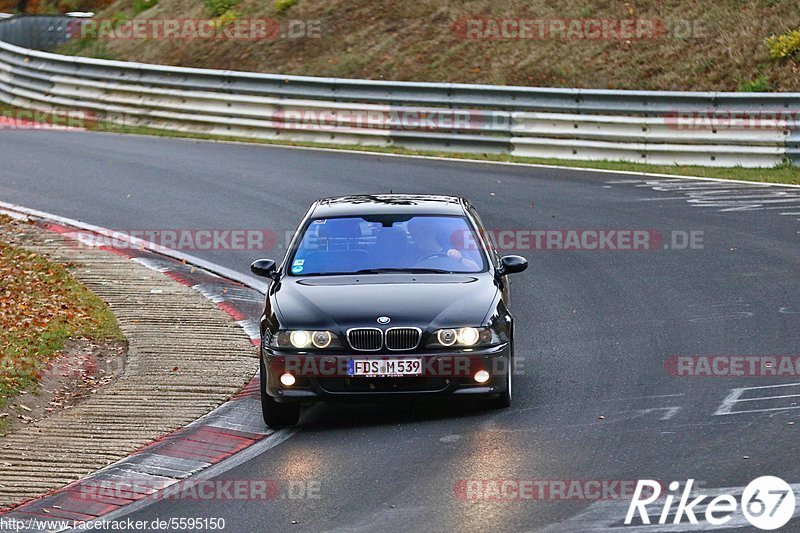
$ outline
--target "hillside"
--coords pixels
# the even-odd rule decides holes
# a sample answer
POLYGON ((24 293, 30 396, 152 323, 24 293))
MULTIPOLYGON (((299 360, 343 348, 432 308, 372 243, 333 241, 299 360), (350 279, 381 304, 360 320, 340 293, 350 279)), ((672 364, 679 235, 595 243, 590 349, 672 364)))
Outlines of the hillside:
POLYGON ((260 40, 226 39, 166 39, 84 38, 68 44, 63 51, 88 56, 177 65, 290 74, 360 78, 618 89, 799 91, 800 32, 773 47, 789 57, 771 59, 767 38, 800 28, 800 4, 795 0, 702 0, 695 2, 660 0, 579 2, 560 0, 510 0, 502 3, 485 0, 237 0, 117 0, 97 16, 118 26, 128 19, 206 19, 220 15, 224 24, 246 23, 255 18, 271 18, 282 32, 308 30, 311 36, 260 40), (635 24, 633 32, 626 30, 624 24, 635 24))

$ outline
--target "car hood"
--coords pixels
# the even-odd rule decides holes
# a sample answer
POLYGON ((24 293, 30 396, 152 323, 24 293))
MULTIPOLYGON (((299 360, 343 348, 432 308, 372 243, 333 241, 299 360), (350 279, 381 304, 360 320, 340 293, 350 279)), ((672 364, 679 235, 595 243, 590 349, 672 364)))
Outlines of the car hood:
POLYGON ((498 288, 490 273, 469 275, 433 274, 388 274, 356 276, 338 276, 307 278, 283 278, 272 295, 282 328, 327 329, 345 330, 352 327, 378 326, 377 317, 387 316, 392 320, 387 326, 412 326, 437 328, 464 325, 480 326, 499 293, 498 288))

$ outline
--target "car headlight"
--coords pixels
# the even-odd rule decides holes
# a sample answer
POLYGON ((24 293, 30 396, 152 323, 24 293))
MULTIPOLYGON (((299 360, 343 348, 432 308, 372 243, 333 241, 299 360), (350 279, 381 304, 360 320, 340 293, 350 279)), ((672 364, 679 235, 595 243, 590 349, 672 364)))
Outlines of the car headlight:
POLYGON ((275 335, 270 346, 275 348, 286 349, 318 349, 341 348, 341 344, 335 334, 330 331, 287 330, 282 330, 275 335))
POLYGON ((508 339, 503 335, 499 334, 489 327, 463 327, 459 328, 447 328, 434 331, 432 338, 426 346, 430 348, 454 347, 467 348, 489 346, 502 343, 508 339))

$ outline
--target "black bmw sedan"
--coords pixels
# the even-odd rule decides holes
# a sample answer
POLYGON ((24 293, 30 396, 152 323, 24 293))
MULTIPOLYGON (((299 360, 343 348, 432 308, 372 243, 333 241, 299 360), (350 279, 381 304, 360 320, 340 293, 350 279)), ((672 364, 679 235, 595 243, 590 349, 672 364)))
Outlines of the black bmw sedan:
POLYGON ((261 319, 261 349, 260 366, 262 409, 265 422, 271 426, 289 426, 298 422, 301 406, 318 401, 368 401, 378 398, 448 395, 481 397, 501 408, 511 404, 513 357, 513 322, 509 307, 508 274, 525 270, 528 262, 518 255, 499 258, 472 204, 460 197, 392 194, 325 198, 313 203, 291 242, 281 265, 267 258, 253 262, 251 272, 272 279, 261 319))

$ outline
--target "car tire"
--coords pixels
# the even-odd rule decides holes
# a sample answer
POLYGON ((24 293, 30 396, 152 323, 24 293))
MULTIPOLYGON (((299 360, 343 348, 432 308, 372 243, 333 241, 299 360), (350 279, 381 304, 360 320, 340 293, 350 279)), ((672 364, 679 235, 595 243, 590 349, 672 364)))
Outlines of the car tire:
POLYGON ((266 369, 262 358, 260 362, 260 384, 262 414, 264 421, 268 426, 277 428, 294 426, 299 421, 300 415, 300 406, 295 404, 288 404, 280 403, 267 394, 266 388, 267 382, 266 369))

